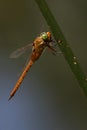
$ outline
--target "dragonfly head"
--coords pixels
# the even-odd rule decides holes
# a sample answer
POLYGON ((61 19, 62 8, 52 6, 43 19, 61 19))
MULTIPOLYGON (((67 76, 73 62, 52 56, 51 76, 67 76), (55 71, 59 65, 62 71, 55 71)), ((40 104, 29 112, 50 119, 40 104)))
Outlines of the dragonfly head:
POLYGON ((40 34, 41 38, 46 42, 51 42, 51 33, 49 32, 44 32, 40 34))

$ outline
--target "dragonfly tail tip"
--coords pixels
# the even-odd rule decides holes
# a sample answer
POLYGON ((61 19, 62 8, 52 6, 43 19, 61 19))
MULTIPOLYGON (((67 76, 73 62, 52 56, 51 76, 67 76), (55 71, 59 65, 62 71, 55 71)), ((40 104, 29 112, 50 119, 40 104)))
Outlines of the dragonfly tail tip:
POLYGON ((11 100, 12 96, 10 96, 8 100, 8 101, 11 100))

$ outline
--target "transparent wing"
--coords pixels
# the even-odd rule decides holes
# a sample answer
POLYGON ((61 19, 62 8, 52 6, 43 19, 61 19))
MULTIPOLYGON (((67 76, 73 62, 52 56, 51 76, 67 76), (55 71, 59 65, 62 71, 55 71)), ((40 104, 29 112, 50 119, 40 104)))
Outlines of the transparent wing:
POLYGON ((27 45, 23 47, 22 47, 11 53, 10 58, 16 58, 20 57, 24 52, 25 54, 25 51, 29 49, 31 46, 32 48, 32 43, 27 45))

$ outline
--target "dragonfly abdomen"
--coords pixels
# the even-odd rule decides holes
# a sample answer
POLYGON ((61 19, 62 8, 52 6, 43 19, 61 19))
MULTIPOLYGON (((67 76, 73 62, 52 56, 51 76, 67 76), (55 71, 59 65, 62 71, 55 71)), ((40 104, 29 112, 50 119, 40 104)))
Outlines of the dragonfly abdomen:
POLYGON ((14 87, 14 88, 10 94, 10 96, 9 100, 12 98, 18 89, 20 85, 25 77, 27 73, 32 66, 33 65, 33 61, 31 59, 29 62, 22 73, 17 82, 15 86, 14 87))

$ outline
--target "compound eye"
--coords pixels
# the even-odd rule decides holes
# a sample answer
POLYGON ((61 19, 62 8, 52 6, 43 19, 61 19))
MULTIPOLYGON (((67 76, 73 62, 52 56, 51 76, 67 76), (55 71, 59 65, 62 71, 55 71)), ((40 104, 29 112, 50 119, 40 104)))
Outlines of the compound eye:
POLYGON ((43 40, 47 40, 48 36, 46 32, 42 32, 44 33, 41 33, 41 36, 43 40))
POLYGON ((47 32, 47 36, 50 41, 51 39, 51 33, 49 32, 47 32))

